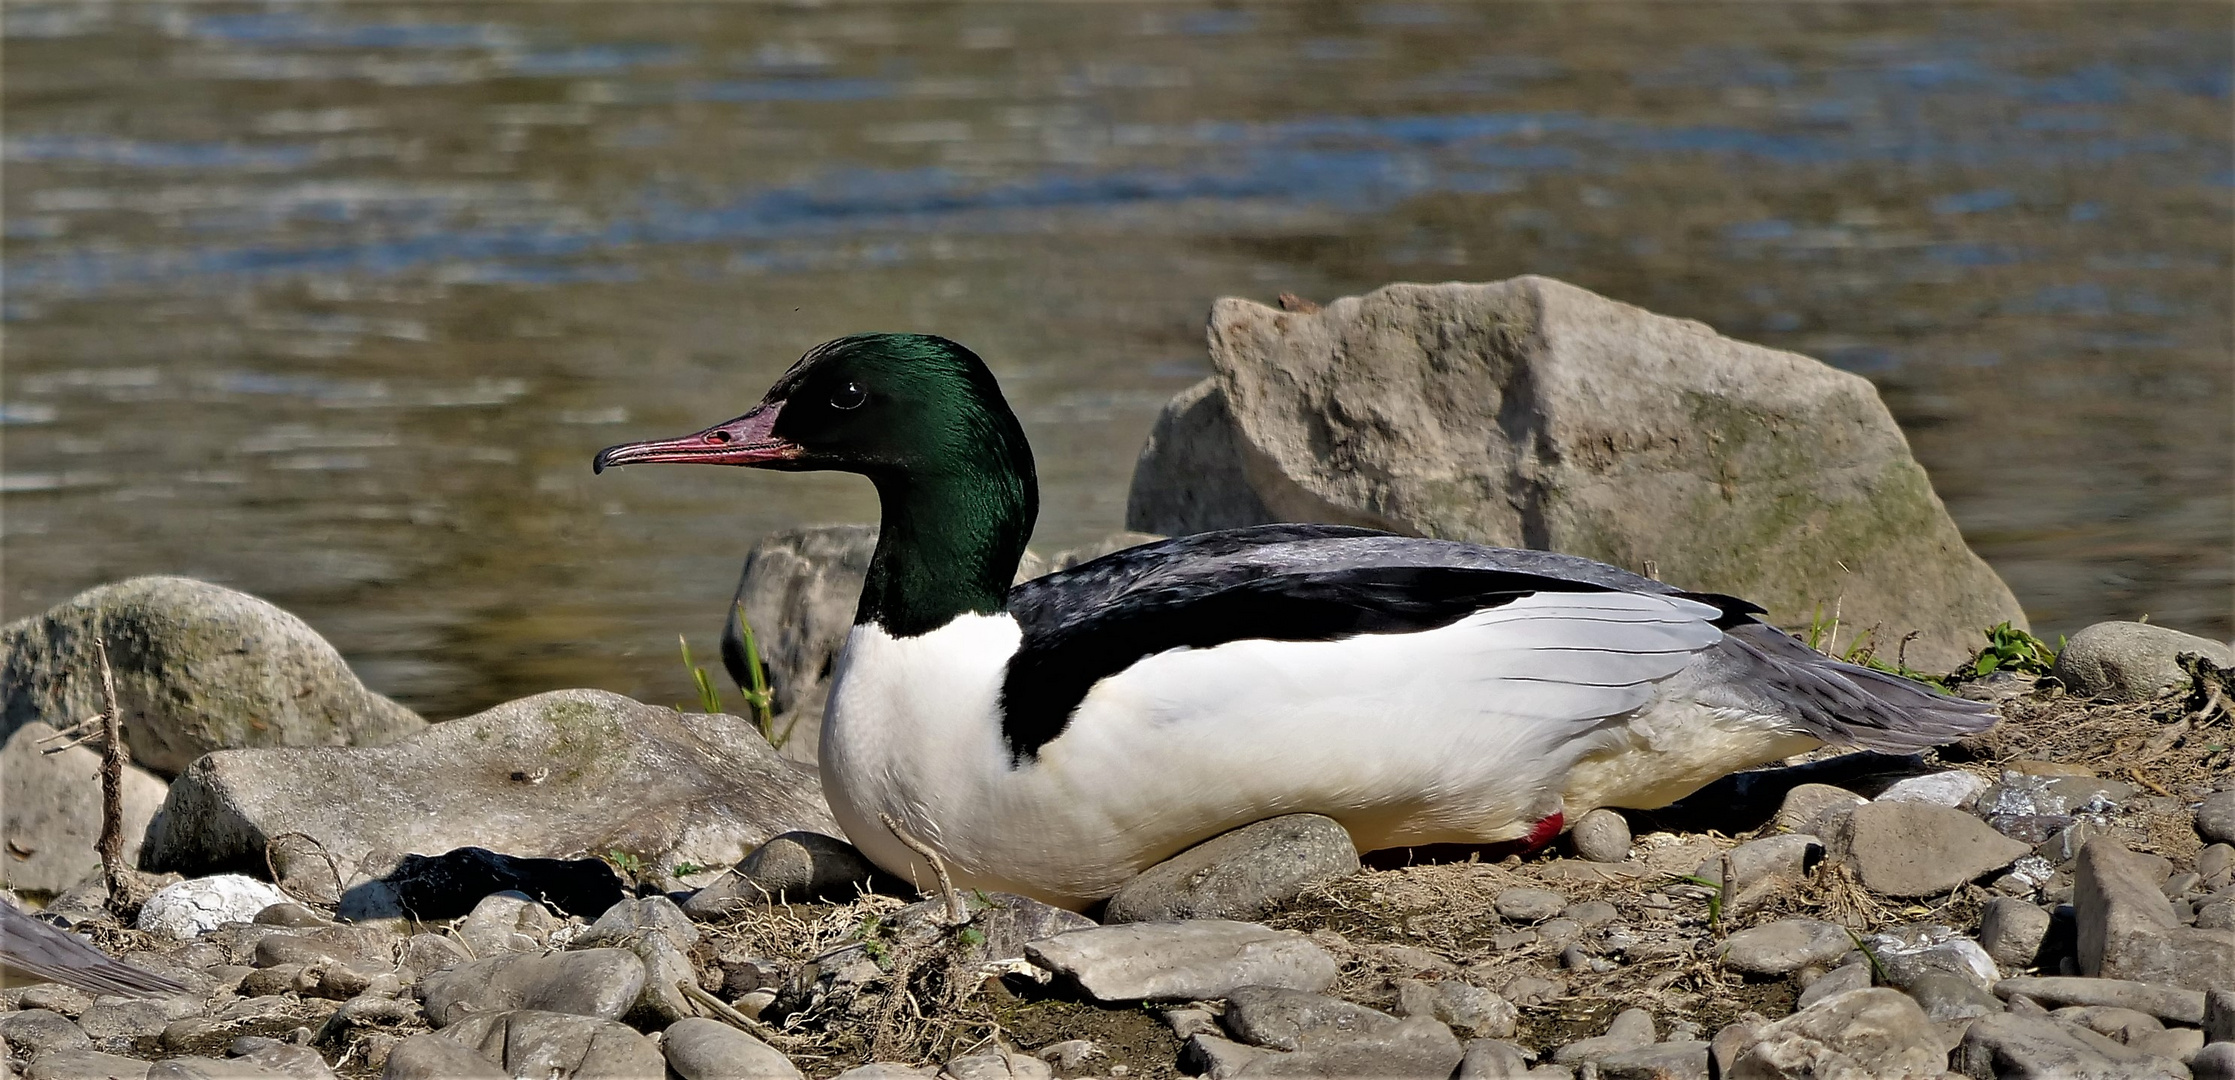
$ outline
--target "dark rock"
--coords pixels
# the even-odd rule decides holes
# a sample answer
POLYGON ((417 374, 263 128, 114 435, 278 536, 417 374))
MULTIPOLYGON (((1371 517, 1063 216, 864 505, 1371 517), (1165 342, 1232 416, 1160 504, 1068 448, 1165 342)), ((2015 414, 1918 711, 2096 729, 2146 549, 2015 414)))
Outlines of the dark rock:
POLYGON ((1843 927, 1818 920, 1793 918, 1781 920, 1733 933, 1723 943, 1721 959, 1724 965, 1740 972, 1757 975, 1783 975, 1813 964, 1825 964, 1837 959, 1852 948, 1852 939, 1843 927))
POLYGON ((2090 1032, 2078 1031, 2047 1018, 2002 1014, 1984 1018, 1970 1025, 1955 1055, 1963 1073, 1978 1080, 2186 1080, 2186 1070, 2177 1063, 2132 1050, 2090 1032))
POLYGON ((1249 920, 1298 895, 1307 887, 1358 873, 1360 862, 1348 832, 1340 824, 1320 815, 1298 814, 1260 821, 1205 841, 1146 870, 1121 887, 1105 907, 1104 920, 1113 923, 1212 918, 1249 920))
MULTIPOLYGON (((59 893, 100 869, 100 858, 94 846, 101 832, 100 754, 84 746, 72 746, 49 755, 38 743, 56 733, 46 722, 30 721, 17 726, 0 747, 0 835, 5 835, 9 858, 0 859, 0 886, 44 893, 59 893)), ((145 830, 167 795, 167 783, 141 767, 127 764, 123 786, 124 859, 136 864, 145 830)))
POLYGON ((2052 1007, 2071 1005, 2114 1006, 2136 1010, 2166 1020, 2193 1025, 2203 1022, 2205 1015, 2205 993, 2178 987, 2107 978, 2057 977, 2018 977, 2001 980, 1993 988, 1997 996, 2007 998, 2020 994, 2052 1007))
POLYGON ((2151 868, 2145 860, 2115 843, 2099 841, 2087 845, 2078 858, 2074 898, 2078 935, 2078 964, 2083 975, 2161 983, 2201 990, 2225 981, 2235 968, 2235 931, 2200 929, 2182 926, 2163 895, 2150 884, 2151 868))
POLYGON ((189 578, 139 577, 91 589, 50 610, 0 627, 0 699, 5 701, 0 731, 10 732, 31 720, 68 724, 102 710, 95 638, 105 638, 127 742, 137 763, 162 776, 175 776, 206 752, 247 747, 318 747, 383 744, 422 730, 426 723, 409 710, 364 688, 331 645, 297 618, 253 596, 189 578))
POLYGON ((1843 853, 1865 888, 1896 898, 1936 895, 2006 866, 2029 851, 2027 846, 1995 832, 1978 819, 1960 810, 1920 803, 1873 803, 1857 808, 1836 831, 1830 845, 1843 853))
POLYGON ((616 1019, 625 1014, 645 988, 646 974, 643 963, 632 953, 612 948, 542 955, 514 954, 473 961, 424 979, 425 1009, 430 1022, 439 1027, 458 1021, 469 1013, 526 1010, 616 1019))
POLYGON ((2072 635, 2058 655, 2051 672, 2073 695, 2084 698, 2107 697, 2123 701, 2148 700, 2189 684, 2190 678, 2175 662, 2180 653, 2197 653, 2223 666, 2235 663, 2235 652, 2224 643, 2151 624, 2115 621, 2093 624, 2072 635))
POLYGON ((625 1025, 592 1016, 520 1009, 512 1011, 476 1013, 444 1029, 439 1037, 455 1040, 490 1061, 496 1062, 513 1077, 653 1078, 665 1076, 666 1064, 656 1043, 625 1025))
POLYGON ((2194 815, 2194 827, 2205 843, 2215 845, 2226 844, 2235 845, 2235 789, 2215 793, 2201 801, 2194 815))
POLYGON ((2221 1042, 2208 1045, 2189 1058, 2185 1063, 2190 1071, 2192 1080, 2235 1080, 2235 1043, 2221 1042))
POLYGON ((662 1047, 669 1069, 682 1080, 798 1080, 802 1074, 785 1055, 743 1031, 714 1020, 691 1018, 677 1021, 663 1032, 662 1047))
POLYGON ((1979 933, 1979 943, 2003 969, 2021 970, 2034 964, 2042 949, 2052 922, 2051 913, 2031 903, 2016 898, 2000 897, 1988 901, 1983 912, 1979 933))
MULTIPOLYGON (((360 866, 367 875, 385 877, 401 852, 444 852, 471 845, 525 857, 560 857, 584 851, 624 851, 654 866, 731 864, 772 835, 794 829, 836 830, 811 770, 775 756, 748 720, 717 714, 683 713, 591 689, 540 694, 438 725, 391 747, 224 751, 203 756, 182 774, 150 829, 143 863, 153 869, 259 866, 271 837, 299 831, 313 841, 273 849, 292 853, 321 847, 343 866, 360 866)), ((456 900, 459 914, 488 892, 513 887, 573 911, 561 898, 510 881, 456 900)))
POLYGON ((1619 863, 1628 860, 1632 845, 1632 834, 1626 818, 1612 809, 1598 808, 1587 813, 1575 823, 1570 833, 1570 840, 1578 856, 1594 862, 1619 863))
MULTIPOLYGON (((488 896, 509 892, 547 904, 569 914, 595 919, 625 895, 621 881, 608 863, 598 859, 525 858, 468 846, 434 856, 405 855, 381 879, 356 886, 342 899, 344 917, 375 918, 399 911, 421 921, 470 915, 488 896)), ((514 911, 514 901, 503 906, 514 911)))
POLYGON ((1304 936, 1248 923, 1199 919, 1182 923, 1144 923, 1077 930, 1029 944, 1024 952, 1034 964, 1071 979, 1099 1001, 1200 1000, 1222 998, 1237 987, 1259 985, 1318 992, 1332 983, 1336 973, 1334 957, 1304 936))
POLYGON ((1854 1076, 1883 1080, 1937 1080, 1948 1060, 1941 1034, 1915 1001, 1893 989, 1865 988, 1829 996, 1791 1016, 1748 1032, 1734 1052, 1728 1080, 1793 1080, 1800 1077, 1854 1076))
POLYGON ((1657 1043, 1646 1047, 1609 1054, 1598 1060, 1598 1071, 1603 1080, 1709 1080, 1709 1043, 1701 1039, 1657 1043))
POLYGON ((1779 623, 1805 623, 1819 597, 1843 594, 1846 617, 1897 637, 1918 627, 1909 661, 1944 671, 1969 659, 1978 627, 2023 616, 2007 587, 1966 547, 1871 384, 1816 361, 1722 338, 1700 324, 1664 318, 1543 277, 1482 284, 1392 285, 1309 312, 1285 312, 1231 297, 1215 304, 1208 329, 1214 379, 1174 399, 1138 469, 1128 524, 1170 534, 1276 520, 1338 521, 1406 533, 1601 555, 1654 550, 1667 581, 1758 599, 1779 623), (1254 493, 1225 506, 1176 501, 1148 477, 1175 479, 1182 488, 1254 493), (1872 537, 1835 568, 1813 553, 1825 533, 1872 537), (1609 469, 1605 447, 1627 439, 1658 448, 1609 469), (1216 420, 1211 394, 1223 396, 1225 431, 1180 422, 1187 415, 1216 420), (1749 558, 1735 564, 1728 556, 1731 536, 1749 537, 1749 558), (1149 517, 1148 507, 1194 508, 1201 516, 1149 517), (1529 416, 1526 440, 1508 441, 1512 415, 1529 416), (1859 485, 1829 481, 1832 471, 1875 479, 1859 485), (1237 477, 1201 471, 1245 459, 1237 477), (1525 488, 1536 494, 1518 506, 1508 493, 1525 488), (1182 444, 1189 436, 1209 437, 1209 447, 1182 444), (1811 506, 1804 524, 1792 506, 1811 506))
POLYGON ((2200 1022, 2209 1043, 2235 1042, 2235 989, 2216 988, 2206 992, 2203 1011, 2200 1022))
POLYGON ((794 902, 818 900, 851 901, 860 891, 874 891, 874 887, 890 888, 893 884, 852 845, 840 839, 811 832, 794 831, 778 835, 748 854, 734 869, 690 897, 682 909, 693 918, 720 919, 773 902, 794 902))

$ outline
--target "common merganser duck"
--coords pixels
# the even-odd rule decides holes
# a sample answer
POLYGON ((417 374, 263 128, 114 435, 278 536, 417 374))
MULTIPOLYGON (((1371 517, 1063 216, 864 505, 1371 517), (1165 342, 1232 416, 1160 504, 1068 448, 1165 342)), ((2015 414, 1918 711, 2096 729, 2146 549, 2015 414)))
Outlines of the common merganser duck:
POLYGON ((1022 429, 981 358, 955 342, 922 334, 869 334, 836 339, 807 352, 745 415, 683 438, 622 444, 599 452, 594 468, 667 461, 860 473, 876 486, 882 514, 878 543, 829 694, 819 748, 823 790, 847 835, 877 865, 928 888, 935 874, 907 840, 931 847, 959 885, 1015 892, 1076 909, 1108 896, 1133 875, 1203 839, 1264 818, 1311 811, 1342 822, 1362 851, 1436 843, 1548 842, 1568 817, 1601 806, 1665 806, 1719 776, 1828 743, 1906 752, 1991 726, 1990 708, 1822 655, 1754 617, 1762 610, 1732 597, 1683 590, 1588 559, 1323 525, 1279 524, 1178 537, 1129 549, 1011 587, 1038 509, 1034 462, 1022 429))

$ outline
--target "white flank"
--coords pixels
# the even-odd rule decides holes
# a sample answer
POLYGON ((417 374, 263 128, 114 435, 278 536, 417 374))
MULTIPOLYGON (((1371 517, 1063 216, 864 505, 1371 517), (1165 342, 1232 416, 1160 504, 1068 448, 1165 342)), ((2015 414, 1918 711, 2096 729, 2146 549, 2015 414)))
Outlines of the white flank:
POLYGON ((1707 711, 1661 686, 1721 637, 1711 607, 1677 597, 1612 592, 1533 595, 1434 630, 1316 642, 1243 641, 1152 655, 1095 685, 1060 736, 1015 767, 1000 736, 999 684, 1022 635, 1010 617, 968 615, 919 638, 895 639, 872 625, 852 630, 831 692, 820 752, 825 790, 840 824, 874 862, 928 887, 930 869, 880 823, 882 813, 937 850, 958 883, 1017 892, 1076 907, 1107 895, 1136 872, 1210 835, 1274 815, 1315 811, 1341 820, 1364 850, 1409 844, 1514 840, 1549 813, 1606 804, 1654 805, 1666 790, 1787 753, 1793 737, 1768 718, 1707 711), (1570 770, 1584 759, 1584 786, 1571 785, 1570 770))

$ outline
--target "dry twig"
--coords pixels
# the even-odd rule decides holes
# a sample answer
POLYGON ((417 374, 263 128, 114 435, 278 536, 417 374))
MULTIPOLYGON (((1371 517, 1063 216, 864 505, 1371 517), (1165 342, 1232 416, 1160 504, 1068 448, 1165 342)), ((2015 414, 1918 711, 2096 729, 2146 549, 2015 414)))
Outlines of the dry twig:
POLYGON ((947 906, 950 924, 960 925, 968 921, 969 917, 960 893, 955 887, 948 872, 936 851, 902 827, 891 814, 880 812, 880 820, 901 842, 928 862, 934 871, 947 906))
POLYGON ((113 673, 104 638, 94 638, 101 679, 105 746, 100 776, 102 788, 102 827, 97 845, 109 894, 108 905, 121 919, 134 915, 144 899, 139 893, 139 883, 131 868, 125 865, 123 855, 124 835, 122 793, 127 752, 122 732, 121 715, 114 686, 113 673))

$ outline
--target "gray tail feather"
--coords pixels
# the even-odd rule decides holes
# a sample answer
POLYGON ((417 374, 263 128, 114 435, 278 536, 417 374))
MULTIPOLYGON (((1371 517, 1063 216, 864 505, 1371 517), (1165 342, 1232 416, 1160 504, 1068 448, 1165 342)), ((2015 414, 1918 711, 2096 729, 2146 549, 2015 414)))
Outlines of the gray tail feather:
POLYGON ((19 975, 68 985, 97 994, 144 996, 183 992, 188 988, 172 979, 111 958, 81 938, 0 902, 0 965, 19 975))
POLYGON ((1725 688, 1744 687, 1748 707, 1792 719, 1800 728, 1828 744, 1899 753, 1915 752, 1991 728, 2000 718, 1991 705, 1943 694, 1922 683, 1827 657, 1789 635, 1765 624, 1749 623, 1728 629, 1718 661, 1736 666, 1725 688))

